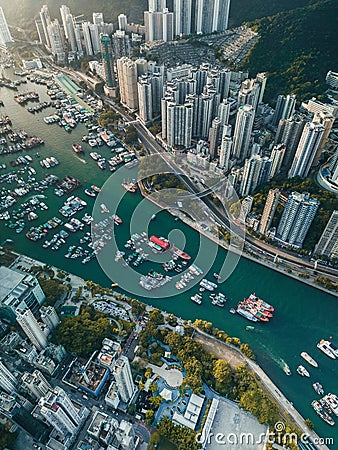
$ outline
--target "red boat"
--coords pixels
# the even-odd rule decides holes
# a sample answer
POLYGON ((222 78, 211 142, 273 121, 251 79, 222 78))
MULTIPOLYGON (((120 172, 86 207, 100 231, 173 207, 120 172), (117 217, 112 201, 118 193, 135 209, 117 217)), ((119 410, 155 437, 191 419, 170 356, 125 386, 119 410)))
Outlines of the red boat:
POLYGON ((185 260, 190 260, 191 258, 191 256, 185 252, 184 252, 181 250, 175 247, 173 247, 173 253, 180 257, 181 258, 185 260))
POLYGON ((149 240, 160 247, 164 250, 165 250, 169 249, 170 245, 169 241, 166 239, 162 237, 159 238, 155 236, 151 236, 149 240))
POLYGON ((268 311, 272 312, 274 311, 274 307, 271 305, 267 303, 258 297, 257 297, 255 293, 252 294, 251 293, 248 299, 249 300, 255 302, 259 307, 263 308, 268 311))
POLYGON ((80 144, 74 143, 73 145, 72 143, 72 148, 75 153, 84 153, 84 149, 80 144))

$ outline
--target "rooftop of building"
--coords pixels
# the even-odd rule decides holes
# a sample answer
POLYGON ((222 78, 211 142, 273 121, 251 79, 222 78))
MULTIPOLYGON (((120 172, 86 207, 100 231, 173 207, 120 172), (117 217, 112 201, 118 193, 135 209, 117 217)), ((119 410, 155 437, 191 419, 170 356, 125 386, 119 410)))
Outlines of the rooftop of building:
POLYGON ((0 288, 0 301, 1 301, 7 297, 18 285, 18 284, 22 282, 26 276, 26 275, 22 274, 18 272, 3 266, 1 266, 0 269, 0 277, 1 281, 0 288))

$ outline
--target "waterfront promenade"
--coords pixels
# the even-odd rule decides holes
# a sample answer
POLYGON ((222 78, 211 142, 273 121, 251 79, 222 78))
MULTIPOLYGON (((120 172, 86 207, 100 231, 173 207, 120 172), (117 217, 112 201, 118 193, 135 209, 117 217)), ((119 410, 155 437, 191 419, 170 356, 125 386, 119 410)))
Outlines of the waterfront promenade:
MULTIPOLYGON (((208 351, 213 351, 217 357, 228 360, 228 358, 236 360, 236 365, 240 362, 247 365, 259 378, 265 389, 273 398, 279 406, 287 415, 291 417, 299 429, 306 435, 315 442, 320 442, 320 437, 306 425, 305 420, 292 404, 283 394, 258 364, 249 358, 242 354, 240 350, 234 346, 225 343, 195 327, 194 338, 206 346, 208 351)), ((319 446, 323 450, 330 450, 324 443, 319 446)))

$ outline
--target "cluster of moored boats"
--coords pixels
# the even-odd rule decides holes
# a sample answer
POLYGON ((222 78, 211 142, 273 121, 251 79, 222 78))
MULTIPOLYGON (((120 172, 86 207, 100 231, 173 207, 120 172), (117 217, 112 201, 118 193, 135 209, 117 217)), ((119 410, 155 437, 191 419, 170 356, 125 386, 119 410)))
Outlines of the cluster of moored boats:
POLYGON ((59 165, 59 161, 54 157, 52 156, 44 159, 40 160, 40 166, 44 168, 49 169, 58 165, 59 165))
POLYGON ((238 303, 237 307, 236 312, 250 321, 255 322, 261 321, 262 322, 269 322, 273 315, 274 307, 261 299, 257 297, 255 293, 253 293, 246 299, 238 303))
MULTIPOLYGON (((338 395, 330 393, 324 395, 324 387, 318 382, 316 382, 311 385, 315 391, 319 396, 323 396, 321 399, 312 401, 311 405, 317 415, 329 425, 334 425, 335 423, 331 416, 333 414, 338 416, 338 395)), ((330 341, 322 339, 321 341, 317 343, 317 348, 323 352, 327 356, 332 359, 338 359, 338 348, 330 341)), ((301 352, 300 356, 311 366, 318 369, 318 363, 306 352, 301 352)), ((299 375, 306 378, 310 378, 311 375, 309 370, 303 365, 299 365, 296 370, 299 375)), ((284 372, 288 375, 291 375, 291 370, 286 363, 283 368, 284 372)))

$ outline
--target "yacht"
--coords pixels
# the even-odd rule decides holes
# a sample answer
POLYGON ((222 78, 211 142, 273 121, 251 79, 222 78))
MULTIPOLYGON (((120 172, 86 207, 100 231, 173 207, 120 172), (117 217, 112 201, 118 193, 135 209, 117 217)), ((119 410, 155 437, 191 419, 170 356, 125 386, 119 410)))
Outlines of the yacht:
POLYGON ((308 362, 308 363, 314 367, 318 367, 318 363, 306 352, 303 352, 300 354, 302 358, 308 362))
POLYGON ((318 382, 316 382, 312 384, 313 388, 318 395, 324 395, 324 391, 323 386, 318 382))
POLYGON ((297 368, 297 373, 302 376, 305 377, 310 377, 310 373, 306 370, 304 366, 300 365, 297 368))
POLYGON ((332 359, 336 359, 336 355, 333 352, 330 347, 330 342, 323 339, 317 344, 317 348, 318 348, 329 357, 332 359))

